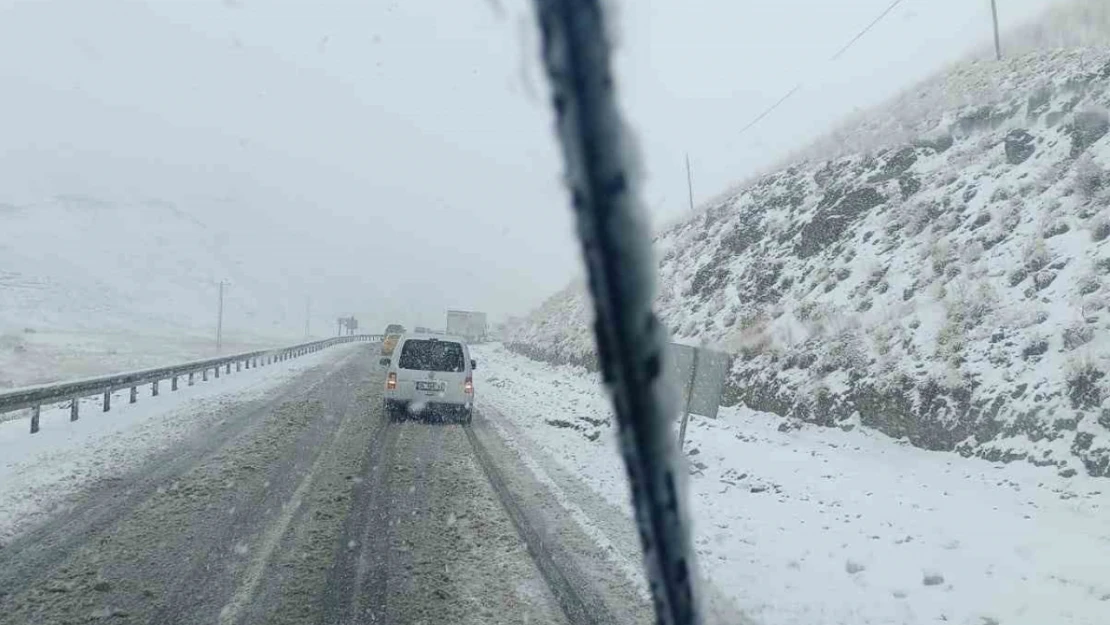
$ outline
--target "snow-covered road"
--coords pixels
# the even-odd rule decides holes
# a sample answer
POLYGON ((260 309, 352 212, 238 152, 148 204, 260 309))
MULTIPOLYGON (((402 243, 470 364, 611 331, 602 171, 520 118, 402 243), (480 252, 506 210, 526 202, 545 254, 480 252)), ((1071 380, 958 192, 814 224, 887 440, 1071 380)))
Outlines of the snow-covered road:
MULTIPOLYGON (((699 563, 714 592, 725 595, 757 622, 767 625, 843 623, 959 623, 968 625, 1066 623, 1102 625, 1110 621, 1110 482, 1079 476, 1069 479, 1022 462, 1006 465, 914 448, 862 428, 851 431, 794 425, 775 416, 729 407, 715 420, 693 417, 686 447, 691 472, 689 486, 699 563)), ((479 396, 507 419, 504 435, 525 438, 528 448, 579 478, 604 499, 630 514, 624 471, 616 451, 607 402, 596 376, 577 368, 544 365, 491 345, 474 349, 480 365, 475 377, 479 396)), ((588 509, 576 517, 585 525, 595 524, 588 509)), ((599 521, 590 533, 608 541, 599 521)))
POLYGON ((0 453, 7 453, 0 476, 0 509, 5 510, 6 538, 0 545, 0 625, 54 624, 70 622, 272 624, 355 623, 451 623, 479 625, 644 625, 652 620, 650 604, 598 551, 594 542, 553 498, 546 484, 531 478, 485 414, 477 414, 472 425, 387 419, 382 410, 383 373, 375 345, 352 344, 293 360, 297 368, 246 371, 104 413, 87 410, 76 424, 63 415, 44 413, 44 429, 33 437, 16 421, 0 429, 0 453))
POLYGON ((79 421, 70 422, 68 407, 42 407, 41 431, 33 436, 28 433, 28 420, 17 413, 1 415, 9 420, 0 424, 0 546, 24 527, 48 515, 71 494, 93 482, 112 479, 132 470, 150 458, 223 418, 223 408, 269 396, 296 377, 312 369, 323 367, 328 370, 356 350, 360 343, 336 345, 316 353, 259 368, 243 370, 189 386, 183 381, 177 392, 170 392, 167 384, 158 397, 149 397, 150 390, 145 388, 136 404, 128 404, 126 389, 114 392, 111 411, 103 414, 99 397, 83 398, 79 421))

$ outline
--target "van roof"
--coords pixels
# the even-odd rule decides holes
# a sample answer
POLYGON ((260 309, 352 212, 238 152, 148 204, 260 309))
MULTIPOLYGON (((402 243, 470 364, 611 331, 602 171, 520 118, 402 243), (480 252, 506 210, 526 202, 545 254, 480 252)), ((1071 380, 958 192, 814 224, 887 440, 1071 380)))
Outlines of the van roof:
POLYGON ((450 335, 423 333, 413 333, 405 333, 402 337, 406 340, 414 339, 423 340, 431 340, 460 343, 465 345, 466 341, 462 338, 454 335, 450 335))

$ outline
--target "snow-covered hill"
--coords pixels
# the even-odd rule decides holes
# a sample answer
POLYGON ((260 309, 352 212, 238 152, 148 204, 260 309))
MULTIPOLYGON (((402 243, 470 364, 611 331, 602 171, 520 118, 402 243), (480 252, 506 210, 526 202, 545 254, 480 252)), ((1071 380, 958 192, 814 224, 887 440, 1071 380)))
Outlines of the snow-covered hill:
MULTIPOLYGON (((251 218, 239 206, 233 212, 214 199, 181 204, 161 200, 121 201, 70 195, 23 203, 0 203, 0 388, 154 365, 213 354, 219 280, 227 281, 224 311, 225 351, 294 342, 304 337, 304 279, 289 275, 282 260, 296 241, 272 225, 251 218)), ((319 321, 315 330, 327 334, 330 323, 319 321)))
MULTIPOLYGON (((159 327, 167 329, 206 329, 214 325, 219 280, 230 281, 225 301, 228 330, 267 334, 293 316, 303 326, 303 300, 286 301, 263 268, 275 255, 265 247, 279 248, 283 242, 267 230, 268 245, 262 248, 248 239, 236 238, 237 230, 221 223, 209 224, 211 215, 195 207, 183 207, 166 201, 114 202, 88 197, 60 196, 38 203, 0 206, 0 229, 5 233, 0 243, 0 329, 47 328, 114 330, 159 327)), ((296 321, 284 331, 298 327, 296 321)))
MULTIPOLYGON (((826 425, 866 425, 930 449, 948 449, 997 460, 1023 460, 1110 476, 1110 379, 1110 209, 1110 51, 1101 47, 1034 51, 1002 63, 979 61, 963 65, 910 91, 893 104, 850 123, 795 162, 730 192, 693 218, 658 234, 660 316, 680 341, 718 344, 736 354, 726 401, 826 425)), ((549 361, 588 363, 592 357, 588 302, 577 285, 552 297, 508 338, 517 350, 549 361)))

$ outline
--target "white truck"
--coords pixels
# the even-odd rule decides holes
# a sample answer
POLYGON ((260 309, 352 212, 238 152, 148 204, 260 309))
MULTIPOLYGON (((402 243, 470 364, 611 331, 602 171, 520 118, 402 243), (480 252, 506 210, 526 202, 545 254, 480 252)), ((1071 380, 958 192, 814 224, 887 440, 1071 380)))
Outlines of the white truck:
POLYGON ((469 343, 481 343, 485 341, 488 332, 487 315, 483 312, 456 310, 447 310, 446 329, 447 334, 464 338, 469 343))

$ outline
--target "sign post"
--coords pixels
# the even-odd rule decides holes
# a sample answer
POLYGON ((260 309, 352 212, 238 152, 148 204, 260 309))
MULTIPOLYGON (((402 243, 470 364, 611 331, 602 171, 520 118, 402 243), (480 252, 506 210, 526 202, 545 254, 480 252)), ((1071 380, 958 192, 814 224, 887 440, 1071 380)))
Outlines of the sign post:
POLYGON ((684 447, 685 435, 690 413, 691 400, 693 396, 695 381, 697 377, 698 367, 698 355, 701 350, 694 348, 693 354, 691 370, 686 389, 683 415, 680 427, 679 440, 679 447, 681 451, 684 447))

